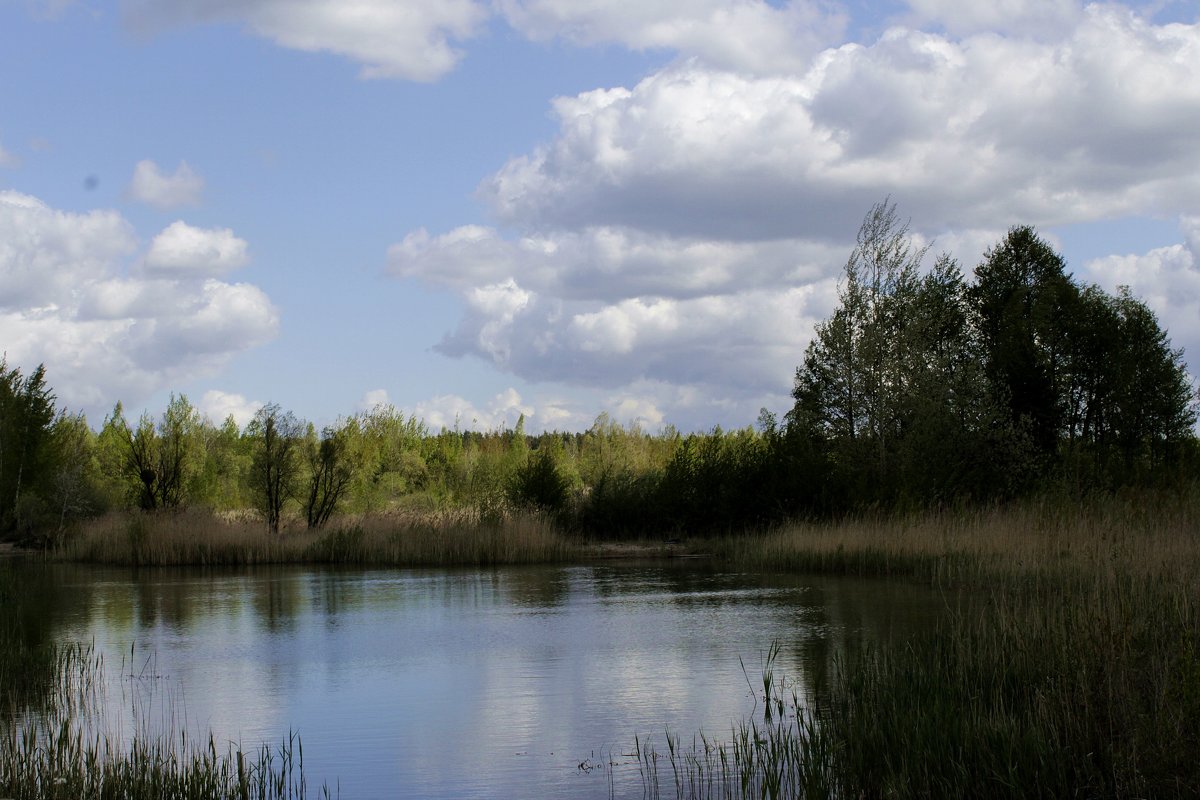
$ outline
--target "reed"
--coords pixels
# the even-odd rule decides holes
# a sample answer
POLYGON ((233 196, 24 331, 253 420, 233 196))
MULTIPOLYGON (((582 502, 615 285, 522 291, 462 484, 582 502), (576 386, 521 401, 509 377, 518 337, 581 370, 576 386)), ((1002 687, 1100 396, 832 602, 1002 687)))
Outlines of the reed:
POLYGON ((1029 591, 1001 591, 973 615, 960 613, 937 632, 918 637, 899 647, 857 655, 842 663, 822 721, 836 745, 838 782, 850 793, 869 796, 1110 797, 1194 797, 1200 794, 1200 620, 1194 585, 1140 578, 1103 576, 1098 580, 1029 591))
POLYGON ((790 797, 1200 797, 1200 500, 1195 493, 1134 498, 1096 498, 1073 507, 1051 502, 972 512, 948 512, 897 519, 858 518, 831 525, 793 525, 753 537, 712 543, 722 555, 747 567, 895 576, 973 587, 975 601, 958 607, 934 630, 899 643, 846 654, 839 660, 828 683, 807 697, 793 696, 781 707, 771 658, 763 662, 763 692, 775 717, 741 724, 724 744, 696 738, 688 749, 669 742, 665 754, 643 745, 639 750, 648 796, 660 794, 667 774, 657 761, 668 758, 674 771, 670 795, 693 798, 790 797))
MULTIPOLYGON (((103 661, 91 647, 50 645, 47 649, 52 655, 52 691, 43 694, 7 693, 0 717, 0 796, 14 800, 62 800, 84 798, 131 800, 169 798, 196 800, 303 800, 309 792, 303 769, 303 747, 298 735, 292 734, 277 747, 265 746, 248 750, 232 744, 220 751, 211 732, 205 740, 196 741, 183 729, 152 733, 146 724, 135 724, 137 731, 130 739, 108 729, 102 716, 103 661)), ((317 795, 329 797, 329 790, 322 786, 317 795)))
POLYGON ((917 513, 904 516, 863 515, 831 523, 790 523, 757 534, 713 540, 708 545, 717 557, 750 569, 915 578, 940 583, 990 585, 1062 580, 1070 576, 1137 575, 1178 581, 1194 575, 1200 562, 1200 486, 1193 491, 1174 493, 1140 493, 1126 497, 1094 497, 1074 504, 1047 499, 991 508, 917 513))
POLYGON ((514 513, 496 517, 468 509, 457 511, 378 514, 339 518, 324 529, 315 531, 302 527, 284 528, 279 535, 272 535, 263 523, 247 518, 226 519, 201 511, 153 514, 129 513, 109 515, 81 527, 56 554, 65 560, 132 566, 237 565, 293 563, 346 563, 395 566, 482 565, 555 562, 570 559, 578 549, 545 518, 535 514, 514 513))

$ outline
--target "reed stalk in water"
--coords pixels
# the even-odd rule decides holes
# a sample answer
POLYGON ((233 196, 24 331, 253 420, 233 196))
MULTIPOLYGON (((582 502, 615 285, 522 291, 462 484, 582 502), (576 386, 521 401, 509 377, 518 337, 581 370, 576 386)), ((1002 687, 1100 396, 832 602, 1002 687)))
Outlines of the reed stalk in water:
POLYGON ((840 658, 828 683, 803 699, 794 695, 776 720, 741 724, 725 744, 703 738, 689 750, 670 743, 665 754, 639 744, 648 794, 657 795, 664 771, 654 764, 663 757, 684 774, 669 792, 678 797, 1197 797, 1200 791, 1200 498, 1187 496, 1147 504, 1110 498, 1073 508, 1032 505, 980 512, 933 514, 900 520, 860 519, 833 525, 794 525, 754 538, 717 542, 726 557, 747 567, 900 576, 971 587, 980 600, 955 610, 935 631, 840 658))

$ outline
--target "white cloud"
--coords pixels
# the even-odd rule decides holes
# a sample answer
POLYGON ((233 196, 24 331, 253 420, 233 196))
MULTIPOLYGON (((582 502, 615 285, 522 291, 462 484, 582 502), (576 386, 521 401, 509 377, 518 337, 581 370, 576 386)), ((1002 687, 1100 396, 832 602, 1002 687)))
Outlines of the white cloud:
POLYGON ((742 242, 702 238, 679 238, 627 228, 597 227, 528 236, 515 241, 504 239, 495 229, 479 226, 464 226, 435 237, 420 229, 388 249, 389 270, 396 276, 418 278, 434 285, 465 291, 482 284, 499 283, 519 274, 522 287, 566 299, 621 299, 640 296, 691 297, 734 291, 747 285, 784 287, 820 278, 828 272, 830 265, 845 257, 844 247, 824 242, 797 240, 742 242))
POLYGON ((614 418, 627 424, 631 423, 644 430, 654 431, 661 427, 665 419, 664 414, 653 401, 641 397, 625 396, 618 399, 612 407, 611 413, 614 418))
POLYGON ((1200 216, 1192 215, 1185 215, 1181 217, 1181 226, 1183 230, 1188 248, 1195 257, 1200 259, 1200 216))
POLYGON ((370 411, 378 407, 386 407, 392 405, 388 393, 385 389, 375 389, 365 392, 359 404, 360 409, 366 411, 370 411))
POLYGON ((106 411, 118 398, 132 403, 157 390, 216 371, 234 354, 272 339, 278 330, 278 312, 258 287, 185 274, 180 278, 125 274, 121 264, 137 247, 130 224, 112 210, 72 213, 55 210, 33 197, 14 192, 0 192, 0 335, 11 363, 27 366, 45 362, 50 382, 63 405, 95 412, 106 411))
POLYGON ((1090 6, 1069 37, 1052 44, 986 35, 961 40, 896 28, 868 47, 848 45, 822 53, 805 75, 750 76, 687 64, 656 73, 630 89, 598 90, 554 101, 560 131, 553 141, 511 161, 481 185, 479 193, 503 222, 527 230, 615 226, 689 237, 736 239, 849 236, 865 208, 890 193, 912 215, 951 227, 1001 227, 1028 220, 1047 225, 1125 214, 1170 212, 1195 195, 1200 169, 1195 154, 1195 121, 1200 113, 1200 25, 1155 26, 1118 7, 1090 6))
POLYGON ((147 274, 167 276, 218 276, 226 274, 248 263, 247 242, 235 236, 230 229, 204 229, 191 226, 181 221, 175 221, 154 238, 144 260, 144 268, 147 274))
POLYGON ((12 191, 1 191, 0 196, 0 301, 0 311, 31 309, 53 310, 62 299, 72 293, 76 286, 107 277, 112 262, 131 253, 136 248, 136 238, 131 226, 116 211, 96 211, 80 214, 57 211, 31 196, 12 191))
POLYGON ((1143 254, 1113 255, 1088 262, 1078 277, 1098 284, 1111 293, 1119 286, 1129 286, 1133 294, 1141 299, 1154 311, 1176 347, 1183 347, 1194 369, 1200 355, 1200 235, 1200 225, 1194 217, 1183 217, 1182 226, 1187 243, 1157 248, 1143 254))
POLYGON ((218 390, 210 390, 205 392, 197 406, 200 412, 216 424, 221 425, 228 417, 232 416, 239 428, 244 428, 263 405, 261 401, 247 400, 242 394, 230 393, 218 390))
MULTIPOLYGON (((1196 120, 1200 118, 1200 25, 1156 25, 1120 6, 1002 0, 1003 22, 981 5, 914 0, 912 18, 940 26, 940 34, 895 26, 869 45, 848 44, 818 53, 804 70, 779 55, 775 67, 755 67, 703 53, 663 20, 701 19, 718 7, 702 0, 689 8, 663 1, 630 6, 628 29, 618 30, 606 6, 551 0, 509 0, 501 9, 529 36, 656 47, 639 38, 658 23, 697 58, 679 61, 632 86, 598 89, 552 102, 558 129, 553 139, 505 164, 477 189, 499 227, 462 226, 440 235, 415 230, 388 251, 390 272, 453 291, 464 300, 464 317, 436 348, 449 356, 474 356, 530 381, 550 381, 606 390, 611 408, 644 409, 640 417, 707 426, 715 418, 753 420, 760 406, 782 411, 814 323, 834 309, 836 281, 864 212, 888 195, 911 220, 918 240, 955 256, 968 272, 1011 224, 1055 225, 1200 210, 1200 163, 1195 159, 1196 120)), ((1170 305, 1155 306, 1155 286, 1190 285, 1193 254, 1180 247, 1142 256, 1136 266, 1097 262, 1096 279, 1110 285, 1120 269, 1137 271, 1143 283, 1126 279, 1158 309, 1180 343, 1188 344, 1200 315, 1181 290, 1170 305)))
POLYGON ((129 0, 123 5, 127 22, 144 31, 188 23, 241 22, 251 31, 287 48, 313 52, 329 52, 360 62, 363 78, 400 78, 421 81, 435 80, 454 68, 462 55, 451 43, 469 38, 479 33, 489 14, 485 4, 471 0, 409 0, 400 3, 389 0, 246 0, 236 3, 220 0, 129 0))
POLYGON ((535 416, 535 409, 524 401, 515 389, 509 388, 493 397, 483 408, 477 407, 469 401, 457 395, 441 395, 419 403, 412 409, 412 413, 424 421, 433 429, 492 430, 514 428, 522 414, 528 419, 535 416))
POLYGON ((593 418, 575 408, 573 404, 555 400, 540 403, 537 407, 531 430, 546 431, 568 431, 583 430, 590 426, 593 418))
POLYGON ((132 179, 127 189, 128 196, 132 199, 164 210, 181 206, 199 205, 205 184, 203 178, 192 170, 186 161, 181 161, 173 174, 164 174, 156 163, 150 160, 142 160, 135 166, 132 179))
POLYGON ((682 300, 631 298, 614 303, 570 302, 537 296, 510 281, 505 291, 522 293, 521 306, 471 304, 456 330, 446 336, 436 349, 450 356, 473 355, 530 380, 567 382, 576 385, 614 389, 645 378, 705 386, 713 390, 739 394, 788 391, 794 369, 814 324, 832 309, 836 281, 830 280, 786 290, 757 290, 682 300))
POLYGON ((618 43, 637 50, 665 49, 696 57, 715 67, 757 73, 802 70, 811 56, 842 33, 845 21, 842 15, 830 12, 830 6, 804 0, 792 0, 781 6, 760 0, 612 0, 608 2, 581 2, 577 0, 499 0, 499 7, 510 25, 534 40, 564 39, 582 45, 618 43))
POLYGON ((1083 9, 1079 0, 987 0, 972 2, 964 0, 907 0, 913 13, 911 21, 917 25, 934 24, 942 27, 951 34, 971 34, 985 32, 1004 32, 1039 38, 1050 38, 1067 30, 1082 17, 1083 9))
POLYGON ((668 50, 720 68, 759 73, 803 69, 812 55, 841 35, 846 19, 832 4, 813 0, 790 0, 782 5, 759 0, 614 0, 610 2, 579 2, 575 0, 421 0, 398 3, 385 0, 251 0, 237 4, 222 0, 125 0, 125 20, 138 30, 151 31, 174 25, 233 21, 281 46, 311 52, 330 52, 362 63, 362 77, 436 80, 454 68, 464 54, 454 46, 481 34, 495 11, 515 30, 536 42, 560 39, 579 45, 619 44, 635 50, 668 50))

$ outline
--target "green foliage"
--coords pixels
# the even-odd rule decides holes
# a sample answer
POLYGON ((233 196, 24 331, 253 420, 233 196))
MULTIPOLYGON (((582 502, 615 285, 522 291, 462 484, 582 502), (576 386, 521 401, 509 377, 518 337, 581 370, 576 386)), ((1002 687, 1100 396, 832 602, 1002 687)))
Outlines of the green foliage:
POLYGON ((983 356, 994 391, 1006 399, 1013 422, 1027 428, 1036 446, 1044 453, 1054 453, 1064 412, 1063 399, 1070 373, 1067 361, 1071 322, 1078 310, 1079 290, 1067 274, 1065 261, 1028 226, 1013 227, 999 245, 989 250, 976 272, 976 282, 970 292, 979 330, 983 356))
POLYGON ((308 468, 308 476, 304 506, 307 525, 310 529, 323 527, 332 515, 349 486, 353 477, 353 467, 351 463, 346 431, 332 428, 324 429, 318 441, 311 427, 305 440, 304 447, 308 468))
POLYGON ((111 428, 111 437, 121 443, 115 446, 121 453, 117 463, 130 493, 134 495, 138 506, 147 511, 178 508, 186 503, 189 490, 201 468, 204 449, 203 423, 198 412, 183 395, 173 395, 157 426, 148 412, 142 414, 135 428, 131 428, 125 419, 119 403, 105 425, 111 428))
POLYGON ((975 284, 968 285, 951 257, 943 255, 921 279, 913 259, 919 254, 886 202, 869 213, 847 266, 838 309, 818 327, 797 375, 788 425, 810 474, 824 461, 819 498, 788 497, 815 512, 866 507, 915 507, 1008 498, 1056 480, 1079 491, 1098 484, 1108 487, 1156 480, 1172 470, 1180 474, 1194 449, 1195 399, 1181 359, 1150 311, 1123 288, 1115 298, 1096 287, 1080 287, 1067 275, 1064 261, 1029 227, 1014 227, 977 268, 975 284))
POLYGON ((521 466, 516 469, 508 489, 508 498, 514 506, 557 515, 563 514, 569 499, 570 482, 558 467, 559 457, 550 446, 539 449, 521 466))
POLYGON ((265 408, 243 432, 231 418, 219 426, 201 417, 183 396, 173 397, 160 418, 145 414, 131 427, 118 404, 95 436, 82 418, 57 413, 41 367, 26 377, 0 359, 0 531, 38 535, 47 545, 62 540, 73 518, 124 505, 151 510, 195 505, 224 511, 257 508, 275 531, 289 503, 317 528, 338 513, 468 510, 496 523, 520 507, 551 511, 559 523, 599 536, 740 531, 795 517, 833 517, 849 512, 993 503, 1037 490, 1079 495, 1096 488, 1185 484, 1200 468, 1200 446, 1195 435, 1197 399, 1181 357, 1148 307, 1122 287, 1115 295, 1073 281, 1062 258, 1030 227, 1014 227, 986 255, 971 281, 949 254, 924 267, 925 251, 888 201, 869 211, 845 266, 837 308, 819 325, 796 371, 792 405, 782 422, 764 411, 757 428, 684 435, 669 426, 653 434, 601 414, 586 432, 526 434, 523 416, 511 430, 430 432, 421 420, 385 405, 345 418, 319 435, 273 405, 265 408))
POLYGON ((257 507, 263 515, 271 533, 278 534, 285 502, 295 496, 300 476, 300 448, 303 440, 304 426, 291 412, 284 412, 277 404, 271 403, 258 410, 246 433, 255 443, 250 472, 250 479, 257 507))
POLYGON ((15 531, 27 538, 42 506, 40 499, 52 477, 54 466, 51 447, 52 425, 55 416, 54 397, 45 380, 45 369, 41 364, 25 378, 18 367, 9 368, 6 359, 0 355, 0 532, 15 531))
POLYGON ((195 503, 215 509, 230 510, 245 508, 252 504, 252 495, 249 489, 249 479, 253 456, 253 439, 249 436, 243 436, 235 420, 230 415, 218 428, 207 420, 202 420, 201 430, 200 465, 193 473, 189 488, 189 495, 195 503))

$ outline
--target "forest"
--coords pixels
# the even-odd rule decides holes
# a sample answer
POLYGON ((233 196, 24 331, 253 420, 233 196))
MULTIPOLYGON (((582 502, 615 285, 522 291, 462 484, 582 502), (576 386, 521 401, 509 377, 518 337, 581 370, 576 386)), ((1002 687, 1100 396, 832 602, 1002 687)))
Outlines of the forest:
POLYGON ((1196 432, 1197 396, 1182 357, 1151 310, 1123 286, 1114 294, 1073 279, 1063 258, 1030 226, 1012 227, 968 276, 951 254, 940 254, 926 270, 927 254, 888 201, 868 212, 840 281, 837 309, 818 326, 796 369, 792 408, 780 416, 764 409, 753 427, 685 434, 669 426, 652 433, 601 414, 586 432, 526 434, 522 420, 512 430, 435 430, 388 405, 345 416, 320 430, 274 402, 260 409, 248 425, 206 419, 184 395, 174 395, 161 415, 128 419, 119 402, 96 429, 83 415, 58 406, 46 365, 25 370, 0 359, 0 538, 43 547, 60 545, 78 523, 115 511, 201 509, 219 516, 252 516, 274 533, 293 526, 319 529, 340 516, 473 508, 486 519, 523 509, 545 515, 561 529, 599 538, 741 532, 792 519, 823 520, 863 511, 884 512, 985 506, 1033 496, 1077 497, 1135 487, 1184 487, 1194 482, 1200 461, 1196 432))

